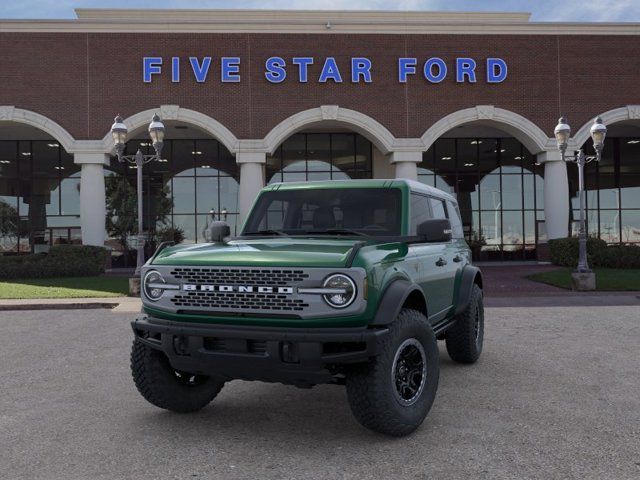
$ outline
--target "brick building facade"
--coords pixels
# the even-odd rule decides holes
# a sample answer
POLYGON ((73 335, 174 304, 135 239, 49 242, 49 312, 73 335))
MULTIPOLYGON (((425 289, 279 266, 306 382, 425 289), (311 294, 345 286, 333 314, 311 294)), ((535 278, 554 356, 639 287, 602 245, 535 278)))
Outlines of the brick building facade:
POLYGON ((130 174, 114 164, 109 128, 116 114, 123 115, 133 137, 131 148, 139 148, 152 113, 157 111, 168 126, 169 166, 150 167, 145 185, 149 197, 148 228, 153 231, 160 221, 153 212, 153 199, 165 185, 172 193, 174 206, 162 222, 185 229, 188 241, 197 241, 206 213, 224 208, 237 226, 265 181, 364 176, 416 178, 458 194, 469 240, 477 242, 488 258, 530 258, 543 240, 571 234, 575 192, 573 168, 561 162, 552 136, 559 115, 567 116, 575 132, 573 147, 581 147, 588 139, 588 128, 597 114, 610 126, 610 158, 595 169, 588 187, 595 192, 591 233, 609 232, 611 243, 640 242, 640 176, 633 147, 640 115, 640 40, 636 24, 594 24, 585 29, 582 25, 530 22, 527 14, 445 14, 414 12, 305 12, 78 10, 76 21, 0 21, 0 156, 0 197, 7 206, 0 215, 16 218, 15 241, 4 239, 4 251, 18 251, 63 241, 103 244, 108 237, 104 223, 109 177, 130 174), (52 150, 38 155, 39 142, 59 146, 55 168, 43 168, 47 182, 38 181, 38 162, 52 162, 52 150), (206 188, 226 189, 213 195, 197 192, 200 176, 211 180, 206 188), (617 189, 615 202, 600 199, 600 191, 617 189), (601 211, 617 210, 617 216, 605 226, 601 211), (487 73, 487 59, 500 59, 502 67, 487 73), (192 177, 191 188, 177 177, 192 177), (198 155, 215 159, 203 164, 198 155), (354 64, 361 71, 353 79, 354 64), (177 158, 179 151, 192 159, 177 158))

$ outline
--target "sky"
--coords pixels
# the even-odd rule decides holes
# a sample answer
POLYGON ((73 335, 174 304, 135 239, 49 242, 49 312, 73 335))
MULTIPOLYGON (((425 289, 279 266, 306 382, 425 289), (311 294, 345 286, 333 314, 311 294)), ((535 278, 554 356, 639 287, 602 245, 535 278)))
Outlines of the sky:
POLYGON ((316 0, 312 2, 308 0, 262 0, 258 1, 246 0, 0 0, 0 18, 25 18, 56 19, 75 18, 74 8, 235 8, 258 9, 309 9, 348 10, 412 10, 435 11, 495 11, 528 12, 532 13, 532 21, 640 22, 640 0, 316 0))

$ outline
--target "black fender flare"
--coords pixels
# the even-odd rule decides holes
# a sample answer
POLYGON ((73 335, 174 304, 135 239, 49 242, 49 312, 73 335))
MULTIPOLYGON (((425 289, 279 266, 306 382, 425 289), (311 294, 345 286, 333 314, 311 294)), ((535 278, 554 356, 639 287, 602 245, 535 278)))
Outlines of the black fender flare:
POLYGON ((476 283, 476 278, 479 278, 479 282, 481 289, 483 284, 483 279, 482 274, 479 268, 472 265, 466 265, 461 275, 460 285, 456 304, 455 315, 462 313, 468 306, 473 285, 476 283))
POLYGON ((397 279, 390 284, 385 290, 379 303, 376 314, 373 320, 370 324, 372 326, 383 326, 388 325, 395 320, 406 300, 413 292, 418 291, 423 298, 426 304, 422 290, 418 285, 405 279, 397 279))

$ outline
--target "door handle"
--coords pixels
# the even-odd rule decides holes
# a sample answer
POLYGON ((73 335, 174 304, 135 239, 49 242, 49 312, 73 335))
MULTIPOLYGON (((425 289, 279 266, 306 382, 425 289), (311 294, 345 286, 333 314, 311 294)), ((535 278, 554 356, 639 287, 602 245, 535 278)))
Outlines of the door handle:
POLYGON ((440 267, 443 266, 447 264, 447 263, 448 262, 441 257, 435 262, 436 265, 440 267))
POLYGON ((456 255, 453 259, 453 261, 457 263, 462 261, 462 257, 461 257, 458 255, 456 255))

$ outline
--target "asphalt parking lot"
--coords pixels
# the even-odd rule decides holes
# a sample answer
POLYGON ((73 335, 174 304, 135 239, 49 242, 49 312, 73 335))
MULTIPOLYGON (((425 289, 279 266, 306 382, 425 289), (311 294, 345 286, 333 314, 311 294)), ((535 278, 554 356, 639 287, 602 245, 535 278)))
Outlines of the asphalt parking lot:
POLYGON ((352 418, 342 386, 321 386, 308 391, 280 385, 231 382, 208 408, 196 414, 184 416, 162 411, 146 403, 138 394, 130 378, 128 360, 131 335, 128 322, 132 315, 105 310, 0 312, 0 477, 9 479, 168 478, 303 478, 307 479, 528 478, 640 478, 640 313, 637 306, 600 307, 488 308, 484 354, 475 366, 454 365, 441 347, 441 381, 434 407, 422 428, 409 438, 391 439, 366 431, 352 418))

